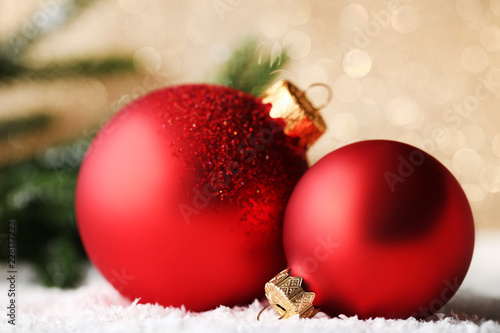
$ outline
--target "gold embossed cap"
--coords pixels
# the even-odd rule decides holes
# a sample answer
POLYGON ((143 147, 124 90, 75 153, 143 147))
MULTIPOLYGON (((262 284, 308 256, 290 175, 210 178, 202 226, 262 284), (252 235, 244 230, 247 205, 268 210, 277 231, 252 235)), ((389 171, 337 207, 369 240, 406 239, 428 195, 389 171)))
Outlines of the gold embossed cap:
MULTIPOLYGON (((282 118, 285 122, 284 133, 289 136, 299 138, 299 146, 306 148, 313 144, 326 130, 326 125, 319 112, 319 108, 314 107, 306 96, 305 91, 302 91, 289 81, 282 80, 277 82, 265 91, 262 96, 263 103, 269 103, 272 105, 270 113, 271 118, 282 118)), ((319 86, 323 86, 327 88, 331 97, 331 92, 330 88, 322 84, 316 84, 309 87, 319 86)))
POLYGON ((303 281, 302 277, 295 277, 288 274, 289 270, 288 268, 281 272, 268 282, 265 286, 265 293, 270 304, 280 316, 280 319, 286 319, 297 315, 301 318, 313 318, 321 309, 313 307, 313 301, 315 297, 315 292, 305 292, 301 285, 303 281))

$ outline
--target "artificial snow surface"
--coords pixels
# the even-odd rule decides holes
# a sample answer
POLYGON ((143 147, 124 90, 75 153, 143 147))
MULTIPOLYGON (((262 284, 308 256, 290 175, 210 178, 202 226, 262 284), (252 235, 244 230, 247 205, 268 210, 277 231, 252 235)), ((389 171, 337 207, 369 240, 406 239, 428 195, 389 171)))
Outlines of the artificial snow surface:
POLYGON ((382 318, 367 320, 359 320, 355 317, 348 318, 344 316, 331 319, 321 313, 316 318, 310 319, 293 318, 286 321, 276 321, 276 317, 271 311, 263 313, 260 323, 255 317, 266 303, 257 301, 246 307, 227 308, 222 307, 203 313, 191 313, 179 308, 165 308, 161 306, 128 301, 119 295, 94 269, 90 269, 85 282, 81 287, 71 290, 64 290, 42 287, 32 281, 29 268, 18 267, 18 278, 16 288, 16 326, 9 324, 6 309, 9 300, 7 294, 9 287, 7 280, 7 266, 0 266, 4 276, 0 283, 0 333, 15 332, 121 332, 274 332, 422 332, 500 332, 500 231, 495 231, 478 233, 474 256, 469 273, 457 295, 440 312, 447 315, 444 319, 424 322, 413 319, 401 320, 386 320, 382 318), (452 311, 461 315, 449 316, 452 311))

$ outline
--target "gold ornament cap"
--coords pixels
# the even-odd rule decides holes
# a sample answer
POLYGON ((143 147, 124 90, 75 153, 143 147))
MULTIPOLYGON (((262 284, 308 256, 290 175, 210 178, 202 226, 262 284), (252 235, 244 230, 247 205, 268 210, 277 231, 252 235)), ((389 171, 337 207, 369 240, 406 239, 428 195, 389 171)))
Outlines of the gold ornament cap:
POLYGON ((306 95, 307 90, 316 86, 323 86, 327 88, 329 95, 327 104, 331 97, 331 89, 327 86, 323 84, 314 84, 302 91, 289 81, 285 80, 280 80, 265 91, 262 96, 263 103, 269 103, 272 105, 270 113, 271 118, 283 118, 285 122, 284 133, 289 136, 299 138, 299 147, 309 148, 326 130, 326 125, 319 112, 319 108, 314 107, 306 95))
POLYGON ((305 292, 301 285, 303 281, 303 277, 295 277, 288 274, 289 269, 287 268, 272 279, 265 285, 265 293, 270 304, 280 316, 280 319, 287 319, 297 315, 301 318, 313 318, 321 309, 313 307, 313 301, 315 297, 315 292, 305 292))

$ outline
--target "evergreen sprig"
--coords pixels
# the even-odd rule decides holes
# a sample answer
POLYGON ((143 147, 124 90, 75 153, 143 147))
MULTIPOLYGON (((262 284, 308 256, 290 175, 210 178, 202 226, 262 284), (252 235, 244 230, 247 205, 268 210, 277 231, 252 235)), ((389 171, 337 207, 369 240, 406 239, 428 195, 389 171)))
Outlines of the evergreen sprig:
POLYGON ((211 81, 217 83, 227 86, 258 96, 266 89, 268 85, 274 81, 279 74, 279 69, 283 68, 288 61, 288 57, 281 47, 275 47, 271 50, 265 49, 262 44, 259 44, 256 39, 248 39, 235 49, 228 61, 221 65, 211 81))
MULTIPOLYGON (((72 146, 63 146, 58 148, 54 148, 42 155, 26 161, 6 166, 0 169, 0 215, 3 221, 0 225, 0 233, 7 234, 7 220, 14 220, 17 225, 16 239, 17 245, 17 259, 33 263, 43 284, 48 286, 71 287, 76 286, 82 275, 82 268, 85 261, 85 255, 77 231, 74 210, 74 192, 78 170, 79 160, 70 168, 67 164, 59 163, 53 158, 48 156, 60 155, 72 146)), ((7 246, 3 244, 0 248, 0 255, 2 262, 6 262, 7 254, 7 246)))
POLYGON ((101 76, 123 72, 131 72, 135 69, 133 61, 130 57, 108 56, 104 58, 88 59, 79 59, 68 61, 54 63, 50 63, 40 67, 32 67, 24 64, 14 63, 9 64, 0 60, 0 81, 9 82, 14 79, 45 80, 51 80, 61 78, 66 78, 78 76, 101 76))
POLYGON ((21 135, 38 130, 45 128, 51 123, 52 117, 48 115, 48 112, 42 110, 42 111, 33 112, 30 116, 6 120, 0 123, 0 141, 5 140, 9 138, 9 136, 16 136, 21 135))

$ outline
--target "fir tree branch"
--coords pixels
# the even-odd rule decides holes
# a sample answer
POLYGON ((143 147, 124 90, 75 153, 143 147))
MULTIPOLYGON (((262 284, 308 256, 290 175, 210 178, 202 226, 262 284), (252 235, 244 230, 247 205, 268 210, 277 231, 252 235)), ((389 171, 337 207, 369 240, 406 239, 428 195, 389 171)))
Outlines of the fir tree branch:
POLYGON ((50 80, 58 78, 81 76, 99 76, 113 74, 119 72, 131 72, 135 70, 132 59, 127 57, 110 57, 104 58, 76 60, 49 64, 39 68, 33 68, 25 66, 21 64, 7 64, 0 59, 0 80, 7 82, 15 78, 25 78, 33 80, 50 80))
POLYGON ((49 113, 41 111, 43 112, 36 112, 32 113, 29 117, 25 117, 13 119, 8 120, 0 122, 0 140, 5 140, 11 135, 21 135, 24 133, 29 132, 40 129, 45 128, 51 123, 52 117, 47 114, 49 113))
MULTIPOLYGON (((71 160, 74 154, 74 145, 55 148, 41 156, 30 160, 6 166, 0 169, 0 214, 5 217, 16 221, 17 225, 16 241, 19 245, 17 255, 19 260, 33 263, 42 282, 48 286, 73 287, 78 284, 82 276, 82 269, 87 261, 78 233, 76 225, 74 207, 74 193, 81 156, 71 160)), ((0 247, 0 258, 5 261, 7 257, 7 247, 0 247)), ((0 233, 7 233, 7 223, 0 223, 0 233)))
POLYGON ((232 87, 257 96, 263 92, 269 84, 273 82, 278 75, 278 70, 285 66, 288 61, 288 57, 284 51, 280 48, 274 54, 268 50, 263 50, 255 39, 249 39, 235 50, 229 60, 221 66, 211 81, 220 84, 232 87))

